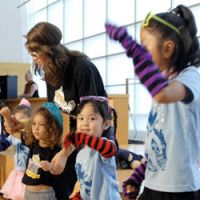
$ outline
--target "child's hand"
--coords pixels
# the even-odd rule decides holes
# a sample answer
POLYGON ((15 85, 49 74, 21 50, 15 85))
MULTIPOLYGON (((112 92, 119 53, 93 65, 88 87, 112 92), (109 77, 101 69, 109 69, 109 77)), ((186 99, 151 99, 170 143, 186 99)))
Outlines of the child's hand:
POLYGON ((123 192, 124 196, 128 198, 129 199, 134 199, 138 196, 139 192, 139 189, 134 186, 130 185, 131 184, 126 185, 126 184, 124 181, 122 188, 123 186, 123 192))
POLYGON ((14 123, 13 125, 11 117, 11 112, 9 108, 7 107, 3 107, 0 111, 1 116, 4 118, 4 125, 7 132, 10 133, 12 132, 13 127, 14 123))
POLYGON ((120 41, 125 37, 127 36, 127 32, 126 28, 122 27, 118 27, 108 23, 105 24, 106 31, 110 37, 110 38, 115 40, 120 41))
POLYGON ((40 161, 40 167, 45 171, 49 171, 53 168, 53 164, 48 161, 40 161))
POLYGON ((68 158, 75 149, 73 145, 71 145, 67 148, 68 149, 64 148, 56 154, 53 158, 51 162, 52 166, 52 169, 49 171, 53 174, 57 175, 62 173, 66 165, 66 163, 68 158))

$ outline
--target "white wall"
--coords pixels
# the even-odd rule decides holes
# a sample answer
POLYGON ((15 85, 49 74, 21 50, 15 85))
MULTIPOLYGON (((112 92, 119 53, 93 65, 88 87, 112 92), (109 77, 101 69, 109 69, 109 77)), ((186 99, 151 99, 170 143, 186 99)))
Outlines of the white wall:
MULTIPOLYGON (((20 4, 20 0, 0 0, 0 15, 1 13, 0 22, 0 62, 14 62, 16 63, 21 62, 25 62, 25 60, 23 54, 24 49, 23 41, 22 24, 22 20, 21 9, 20 9, 16 7, 20 4)), ((24 19, 23 22, 25 22, 24 19)))

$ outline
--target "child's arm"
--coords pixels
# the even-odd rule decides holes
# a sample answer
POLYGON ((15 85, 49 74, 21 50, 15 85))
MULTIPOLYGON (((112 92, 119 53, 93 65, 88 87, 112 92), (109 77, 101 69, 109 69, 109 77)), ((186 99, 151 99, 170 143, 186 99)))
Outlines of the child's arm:
POLYGON ((67 146, 71 143, 76 144, 74 145, 78 147, 82 145, 87 145, 91 148, 97 151, 99 151, 102 156, 106 158, 109 158, 113 156, 117 153, 117 148, 115 144, 112 140, 108 140, 107 138, 97 137, 98 136, 93 136, 83 133, 74 133, 76 134, 68 135, 66 136, 64 142, 64 147, 67 148, 67 146))
POLYGON ((128 35, 127 31, 125 28, 121 27, 117 27, 110 24, 106 24, 106 30, 110 37, 115 40, 119 41, 121 44, 126 50, 128 57, 134 58, 133 59, 133 61, 135 65, 135 72, 140 80, 147 88, 153 97, 158 93, 165 87, 168 85, 168 82, 164 77, 159 71, 157 66, 153 63, 151 55, 147 52, 143 46, 134 41, 130 35, 128 35))
POLYGON ((0 115, 2 115, 4 119, 4 124, 6 131, 15 137, 20 139, 21 137, 20 130, 22 130, 25 126, 27 124, 28 120, 24 120, 18 121, 15 117, 11 115, 11 112, 9 108, 7 107, 3 107, 0 111, 0 115))
POLYGON ((4 107, 0 110, 0 114, 3 116, 4 120, 4 125, 7 132, 18 138, 20 138, 20 134, 19 131, 22 127, 23 126, 18 120, 17 121, 15 117, 11 115, 11 112, 9 108, 8 107, 4 107))
POLYGON ((9 108, 7 107, 3 107, 0 111, 1 116, 4 118, 4 125, 6 129, 7 132, 10 133, 13 131, 13 123, 11 117, 11 112, 9 108))
POLYGON ((74 145, 70 142, 70 145, 69 143, 65 149, 65 147, 54 156, 51 162, 52 164, 52 169, 49 171, 53 174, 57 175, 62 173, 66 165, 67 160, 70 155, 72 154, 75 149, 74 145))
POLYGON ((138 196, 141 184, 145 177, 145 171, 147 163, 148 162, 145 162, 140 165, 140 166, 136 168, 130 177, 124 182, 123 183, 123 192, 124 196, 125 196, 131 199, 134 198, 136 198, 138 196))
POLYGON ((147 88, 154 99, 158 102, 163 103, 167 103, 181 101, 185 100, 188 96, 189 95, 187 90, 185 86, 181 83, 177 81, 171 81, 169 84, 167 80, 159 70, 157 65, 153 62, 152 57, 148 51, 141 45, 139 44, 129 35, 124 27, 118 27, 111 24, 106 24, 106 30, 111 39, 113 39, 120 42, 121 44, 125 49, 127 53, 127 56, 133 58, 134 66, 134 70, 142 84, 147 88))

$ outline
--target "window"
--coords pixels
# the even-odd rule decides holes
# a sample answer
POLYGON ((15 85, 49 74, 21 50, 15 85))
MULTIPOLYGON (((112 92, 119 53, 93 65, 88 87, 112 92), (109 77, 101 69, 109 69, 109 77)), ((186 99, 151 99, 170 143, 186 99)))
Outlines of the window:
MULTIPOLYGON (((105 32, 105 22, 108 21, 121 26, 126 26, 129 33, 140 43, 140 31, 141 23, 149 11, 153 11, 154 13, 166 11, 172 7, 183 4, 191 8, 195 16, 197 27, 200 27, 200 4, 199 0, 165 0, 167 1, 153 0, 149 1, 145 0, 41 0, 32 0, 28 5, 30 6, 29 11, 31 26, 41 21, 47 21, 52 23, 59 27, 63 33, 63 38, 62 43, 69 49, 82 51, 89 56, 91 60, 97 67, 101 75, 108 94, 115 93, 122 94, 126 93, 126 80, 128 80, 130 116, 130 122, 129 120, 130 129, 133 133, 132 137, 135 137, 140 131, 144 131, 146 127, 147 118, 151 105, 151 97, 143 85, 142 86, 134 74, 133 65, 132 60, 126 56, 125 52, 119 43, 116 42, 109 39, 105 32)), ((198 36, 200 36, 200 28, 198 31, 198 36)))

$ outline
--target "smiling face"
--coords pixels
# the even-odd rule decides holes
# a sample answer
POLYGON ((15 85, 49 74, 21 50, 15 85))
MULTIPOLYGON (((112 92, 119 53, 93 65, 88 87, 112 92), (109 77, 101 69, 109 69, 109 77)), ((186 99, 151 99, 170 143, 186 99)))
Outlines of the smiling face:
POLYGON ((96 136, 100 137, 104 131, 105 130, 109 127, 109 122, 108 120, 104 121, 103 120, 102 116, 99 113, 95 112, 93 105, 90 103, 86 103, 80 113, 78 114, 77 119, 77 131, 80 132, 87 133, 87 134, 96 136))

